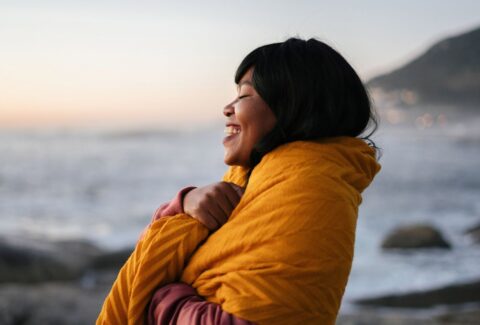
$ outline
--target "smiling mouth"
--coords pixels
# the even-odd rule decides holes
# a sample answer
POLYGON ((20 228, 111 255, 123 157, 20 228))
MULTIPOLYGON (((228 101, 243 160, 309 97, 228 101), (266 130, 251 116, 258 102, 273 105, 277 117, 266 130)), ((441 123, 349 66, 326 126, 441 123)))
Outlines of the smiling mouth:
POLYGON ((237 138, 238 134, 242 131, 241 130, 239 126, 231 125, 229 125, 225 127, 224 132, 226 135, 226 136, 223 140, 223 144, 226 145, 227 145, 227 143, 235 138, 237 138))
POLYGON ((233 135, 240 133, 241 130, 240 127, 236 126, 228 126, 224 129, 224 133, 228 136, 233 135))

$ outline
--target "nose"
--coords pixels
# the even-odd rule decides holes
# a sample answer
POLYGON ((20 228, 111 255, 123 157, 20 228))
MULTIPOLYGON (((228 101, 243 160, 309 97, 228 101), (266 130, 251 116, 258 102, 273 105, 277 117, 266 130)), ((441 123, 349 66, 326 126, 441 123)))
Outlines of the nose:
POLYGON ((223 112, 223 114, 227 117, 232 116, 230 115, 234 114, 234 108, 233 103, 235 102, 232 102, 228 104, 224 107, 223 112))

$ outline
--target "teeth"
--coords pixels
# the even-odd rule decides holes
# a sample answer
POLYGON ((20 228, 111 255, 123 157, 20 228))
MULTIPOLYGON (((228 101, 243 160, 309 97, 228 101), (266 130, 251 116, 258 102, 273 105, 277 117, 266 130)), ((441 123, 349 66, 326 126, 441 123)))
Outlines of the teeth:
POLYGON ((224 133, 231 135, 232 134, 236 134, 240 133, 240 128, 233 126, 229 126, 224 129, 224 133))

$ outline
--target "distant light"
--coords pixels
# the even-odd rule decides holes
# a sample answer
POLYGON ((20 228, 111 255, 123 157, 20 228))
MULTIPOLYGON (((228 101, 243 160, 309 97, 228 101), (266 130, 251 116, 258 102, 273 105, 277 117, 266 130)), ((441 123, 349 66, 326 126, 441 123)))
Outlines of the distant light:
POLYGON ((389 108, 386 112, 386 118, 389 123, 394 125, 403 122, 405 119, 405 112, 402 111, 397 109, 391 108, 389 108))
POLYGON ((434 120, 431 114, 427 113, 424 114, 420 116, 415 119, 415 124, 418 128, 422 129, 429 128, 433 125, 434 121, 434 120))
POLYGON ((413 91, 405 89, 401 91, 400 96, 400 100, 404 103, 408 105, 413 105, 417 103, 418 98, 417 94, 413 91))
POLYGON ((437 124, 442 127, 444 127, 448 122, 448 120, 446 116, 442 113, 438 115, 436 121, 437 119, 437 124))

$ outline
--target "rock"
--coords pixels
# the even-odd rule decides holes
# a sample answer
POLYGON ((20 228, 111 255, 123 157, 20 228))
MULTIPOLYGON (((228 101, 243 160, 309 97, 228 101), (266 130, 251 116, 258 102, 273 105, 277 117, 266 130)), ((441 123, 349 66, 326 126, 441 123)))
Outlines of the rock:
POLYGON ((422 224, 417 224, 413 225, 403 226, 395 229, 382 241, 382 248, 387 249, 395 248, 396 249, 434 248, 450 248, 451 246, 443 237, 439 231, 430 225, 422 224))
POLYGON ((126 248, 121 250, 110 252, 103 253, 97 256, 92 260, 90 264, 90 268, 95 269, 115 269, 119 270, 124 264, 127 260, 133 251, 133 248, 126 248))
POLYGON ((103 251, 97 246, 90 242, 86 240, 59 240, 57 241, 53 241, 52 244, 69 255, 79 256, 93 257, 103 253, 103 251))
POLYGON ((86 289, 73 284, 57 283, 49 283, 37 285, 15 284, 4 285, 0 286, 0 324, 9 325, 22 324, 27 325, 42 324, 46 325, 63 324, 94 324, 108 291, 109 287, 86 289))
POLYGON ((438 324, 452 325, 453 324, 479 324, 480 316, 480 307, 474 308, 477 306, 473 306, 469 308, 463 308, 459 310, 452 310, 445 312, 440 315, 436 317, 438 324))
POLYGON ((480 244, 480 224, 478 224, 469 228, 464 231, 464 234, 471 236, 473 238, 474 242, 480 244))
POLYGON ((102 251, 94 245, 88 242, 80 240, 64 241, 60 241, 54 242, 42 239, 25 238, 2 238, 0 241, 0 283, 11 282, 38 282, 58 280, 70 280, 80 278, 93 258, 99 255, 102 251))
POLYGON ((434 308, 427 311, 420 311, 416 312, 411 309, 396 309, 380 307, 363 307, 347 312, 341 313, 337 319, 336 325, 410 325, 414 324, 431 325, 468 325, 479 324, 480 314, 480 305, 466 305, 456 306, 457 305, 439 308, 434 308))
POLYGON ((410 293, 389 295, 379 297, 359 299, 354 301, 354 303, 361 305, 409 308, 426 308, 441 305, 446 305, 472 303, 480 303, 480 280, 472 282, 459 284, 455 284, 435 289, 423 291, 419 291, 410 293))
POLYGON ((376 308, 363 308, 363 309, 352 312, 341 314, 337 317, 336 325, 410 325, 414 324, 431 325, 437 325, 439 324, 432 319, 424 316, 414 315, 412 313, 389 311, 381 311, 376 308))

